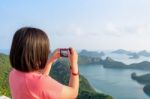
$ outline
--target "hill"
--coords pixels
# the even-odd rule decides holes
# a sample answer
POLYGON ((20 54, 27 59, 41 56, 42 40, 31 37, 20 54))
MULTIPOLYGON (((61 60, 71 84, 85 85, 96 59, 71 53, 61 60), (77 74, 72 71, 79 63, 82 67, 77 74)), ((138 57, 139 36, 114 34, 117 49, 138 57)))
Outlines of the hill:
POLYGON ((119 50, 112 51, 111 53, 119 54, 123 54, 130 55, 132 52, 121 49, 117 49, 119 50))
MULTIPOLYGON (((9 59, 7 55, 0 53, 0 76, 1 74, 0 79, 0 96, 4 95, 10 97, 11 97, 8 81, 8 75, 11 69, 10 62, 9 64, 9 59)), ((87 79, 84 76, 80 75, 80 85, 78 99, 82 99, 84 98, 89 99, 87 98, 94 99, 112 99, 112 97, 108 95, 102 94, 95 91, 89 83, 87 79)), ((65 60, 61 60, 57 61, 57 62, 53 64, 52 69, 50 73, 51 76, 55 79, 59 81, 64 84, 68 84, 69 78, 68 80, 69 76, 69 65, 67 61, 65 60)))
POLYGON ((78 60, 79 65, 90 65, 91 64, 96 65, 94 64, 99 65, 103 65, 104 68, 108 68, 123 69, 133 69, 146 70, 150 70, 150 62, 146 61, 141 62, 139 63, 135 63, 129 64, 129 65, 122 62, 117 61, 113 59, 110 57, 106 57, 106 59, 102 59, 99 57, 95 57, 85 56, 79 55, 79 62, 78 60))
POLYGON ((150 57, 150 53, 145 50, 141 50, 143 51, 138 52, 138 55, 148 57, 150 57))
POLYGON ((148 85, 145 85, 143 89, 146 94, 150 96, 150 84, 146 84, 148 85))
POLYGON ((146 61, 142 61, 144 62, 130 64, 128 65, 121 62, 116 61, 112 59, 109 57, 108 57, 104 60, 103 61, 101 64, 106 68, 113 68, 126 69, 135 69, 146 70, 150 70, 150 62, 146 61))
POLYGON ((81 55, 79 53, 79 59, 78 63, 81 65, 85 65, 96 64, 100 64, 104 61, 99 57, 93 57, 81 55))
POLYGON ((131 76, 132 79, 135 80, 140 83, 145 85, 143 89, 146 94, 150 96, 150 73, 138 76, 137 77, 136 73, 132 73, 131 76))
MULTIPOLYGON (((80 75, 80 81, 79 94, 77 98, 78 99, 112 99, 112 97, 111 96, 96 92, 92 87, 88 81, 84 76, 80 75)), ((53 78, 57 80, 66 85, 68 85, 69 79, 70 70, 69 65, 66 59, 60 59, 62 60, 58 60, 55 64, 53 64, 51 73, 50 74, 53 78)))
POLYGON ((118 50, 113 51, 110 53, 120 54, 124 54, 130 56, 130 59, 137 59, 141 56, 148 57, 150 57, 150 52, 149 52, 145 50, 139 51, 140 52, 135 52, 127 51, 122 49, 118 49, 118 50))
POLYGON ((108 68, 120 68, 124 69, 127 68, 127 65, 121 62, 116 61, 109 57, 107 57, 102 63, 103 67, 108 68))
POLYGON ((100 57, 105 56, 105 53, 103 52, 92 51, 84 50, 86 49, 83 50, 78 54, 82 56, 93 57, 100 57))
POLYGON ((9 59, 7 55, 0 53, 0 97, 1 95, 10 96, 10 93, 8 81, 8 74, 11 68, 11 67, 9 63, 9 59))
POLYGON ((150 84, 150 73, 138 76, 137 77, 136 73, 132 73, 131 75, 132 79, 137 81, 142 84, 150 84))

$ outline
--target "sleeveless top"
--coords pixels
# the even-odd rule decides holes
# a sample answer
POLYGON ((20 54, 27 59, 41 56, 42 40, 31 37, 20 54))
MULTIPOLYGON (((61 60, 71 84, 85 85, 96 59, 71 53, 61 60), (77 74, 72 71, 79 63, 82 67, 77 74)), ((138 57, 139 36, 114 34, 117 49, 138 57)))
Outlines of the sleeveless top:
POLYGON ((19 71, 15 69, 14 69, 10 72, 9 77, 9 83, 11 91, 12 99, 60 99, 60 96, 62 91, 63 85, 58 82, 49 76, 46 76, 36 72, 31 72, 27 73, 19 71))

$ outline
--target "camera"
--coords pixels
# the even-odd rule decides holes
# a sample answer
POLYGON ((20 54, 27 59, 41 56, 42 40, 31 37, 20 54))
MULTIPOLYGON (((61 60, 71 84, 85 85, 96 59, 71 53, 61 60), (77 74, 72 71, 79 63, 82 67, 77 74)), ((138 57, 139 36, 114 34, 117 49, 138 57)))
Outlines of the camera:
POLYGON ((63 57, 68 57, 69 55, 70 53, 71 55, 71 49, 69 48, 60 48, 60 56, 63 57))

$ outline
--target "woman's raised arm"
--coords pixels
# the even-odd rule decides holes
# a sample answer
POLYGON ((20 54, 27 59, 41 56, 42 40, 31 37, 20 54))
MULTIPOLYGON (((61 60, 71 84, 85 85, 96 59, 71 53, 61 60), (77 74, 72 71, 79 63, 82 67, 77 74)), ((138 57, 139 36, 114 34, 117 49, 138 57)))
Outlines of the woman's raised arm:
POLYGON ((43 71, 44 76, 45 75, 49 75, 50 70, 53 63, 59 58, 60 58, 60 53, 59 49, 56 49, 52 55, 50 59, 48 59, 47 63, 43 71))
POLYGON ((70 78, 69 82, 69 86, 65 86, 64 84, 63 89, 61 95, 61 99, 75 99, 77 97, 79 88, 79 78, 78 63, 78 55, 76 51, 74 51, 76 50, 71 48, 71 55, 69 55, 69 57, 71 68, 70 66, 71 70, 70 78))

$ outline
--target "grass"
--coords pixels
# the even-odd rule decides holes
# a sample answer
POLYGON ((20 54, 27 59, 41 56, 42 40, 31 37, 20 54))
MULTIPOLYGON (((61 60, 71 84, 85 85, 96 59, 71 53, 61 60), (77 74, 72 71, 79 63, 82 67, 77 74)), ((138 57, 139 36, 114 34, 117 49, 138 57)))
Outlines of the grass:
POLYGON ((11 69, 11 68, 8 56, 0 53, 0 95, 10 96, 9 97, 11 96, 10 91, 9 84, 8 80, 9 82, 8 77, 9 73, 11 69))

